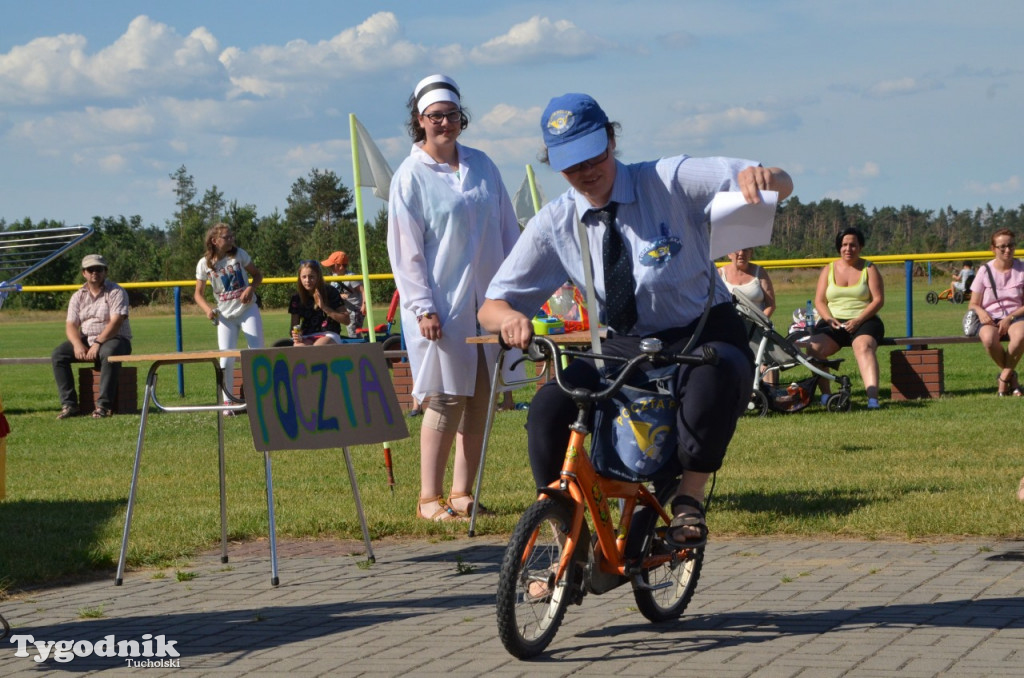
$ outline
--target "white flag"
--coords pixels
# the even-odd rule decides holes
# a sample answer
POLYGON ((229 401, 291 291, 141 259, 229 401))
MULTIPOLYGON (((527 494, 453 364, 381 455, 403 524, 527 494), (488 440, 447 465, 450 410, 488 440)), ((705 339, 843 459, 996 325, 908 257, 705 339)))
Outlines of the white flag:
MULTIPOLYGON (((536 213, 529 180, 529 175, 527 175, 512 199, 514 211, 521 227, 525 227, 526 224, 536 213)), ((539 185, 537 189, 540 203, 543 205, 545 201, 542 194, 539 185)))
POLYGON ((360 177, 359 186, 372 188, 375 196, 383 200, 388 200, 391 180, 393 173, 389 165, 368 133, 359 121, 355 118, 360 177))

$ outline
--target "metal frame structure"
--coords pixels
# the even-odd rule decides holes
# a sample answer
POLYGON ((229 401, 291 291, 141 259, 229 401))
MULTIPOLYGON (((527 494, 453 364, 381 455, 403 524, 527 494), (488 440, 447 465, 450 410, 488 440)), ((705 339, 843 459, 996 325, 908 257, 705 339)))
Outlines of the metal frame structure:
POLYGON ((33 229, 13 231, 0 231, 0 308, 8 293, 21 290, 21 286, 16 283, 49 263, 93 234, 94 226, 76 226, 45 229, 33 229))

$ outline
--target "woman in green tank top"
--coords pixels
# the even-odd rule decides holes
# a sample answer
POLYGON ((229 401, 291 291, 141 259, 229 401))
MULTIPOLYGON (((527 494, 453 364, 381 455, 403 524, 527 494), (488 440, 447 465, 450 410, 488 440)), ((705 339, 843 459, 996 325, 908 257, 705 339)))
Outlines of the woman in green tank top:
MULTIPOLYGON (((823 268, 819 277, 815 297, 815 307, 821 319, 816 326, 809 340, 808 352, 813 356, 822 359, 832 355, 844 347, 852 346, 868 399, 868 409, 879 408, 878 395, 879 371, 876 348, 886 332, 878 312, 884 304, 884 293, 882 277, 875 266, 860 255, 865 241, 863 233, 857 228, 849 227, 840 232, 836 239, 836 247, 840 257, 823 268)), ((822 402, 827 398, 831 382, 821 378, 822 402)))

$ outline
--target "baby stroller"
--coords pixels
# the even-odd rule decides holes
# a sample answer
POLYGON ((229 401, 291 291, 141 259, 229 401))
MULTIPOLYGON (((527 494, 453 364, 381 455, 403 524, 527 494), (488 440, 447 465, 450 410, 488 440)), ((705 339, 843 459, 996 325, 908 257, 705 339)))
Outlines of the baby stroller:
POLYGON ((765 417, 771 411, 786 413, 799 412, 813 402, 819 377, 836 382, 838 386, 825 403, 828 412, 847 412, 851 406, 850 400, 851 386, 849 377, 828 373, 824 368, 837 369, 843 360, 819 360, 806 356, 800 349, 797 342, 810 336, 807 331, 799 331, 784 337, 775 331, 772 321, 746 297, 736 293, 734 297, 734 304, 746 326, 751 349, 755 356, 755 371, 751 399, 747 406, 747 414, 765 417), (810 371, 810 376, 800 381, 794 381, 784 388, 780 388, 782 372, 801 366, 810 371), (774 384, 766 382, 767 375, 775 375, 774 384))

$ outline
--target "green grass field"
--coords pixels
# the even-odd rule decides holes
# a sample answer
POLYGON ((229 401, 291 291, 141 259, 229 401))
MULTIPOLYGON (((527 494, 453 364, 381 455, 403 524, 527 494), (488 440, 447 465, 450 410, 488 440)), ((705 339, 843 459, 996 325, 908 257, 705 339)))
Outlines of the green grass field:
MULTIPOLYGON (((709 520, 713 534, 835 536, 875 539, 947 539, 967 536, 1018 538, 1024 534, 1024 508, 1013 496, 1024 466, 1019 439, 1023 399, 995 397, 997 370, 977 344, 944 347, 946 396, 930 401, 890 402, 889 397, 889 349, 879 350, 883 410, 868 412, 858 372, 848 349, 839 354, 854 385, 852 413, 831 415, 818 406, 797 414, 742 419, 718 482, 709 520)), ((6 498, 0 505, 0 592, 77 575, 111 575, 118 555, 139 425, 139 416, 55 421, 58 403, 49 366, 0 366, 0 391, 12 431, 7 439, 6 498)), ((146 438, 129 551, 129 567, 174 565, 219 542, 219 519, 215 414, 152 414, 146 438)), ((278 537, 361 538, 341 450, 275 452, 273 456, 278 537)), ((411 438, 392 443, 396 488, 389 490, 379 445, 351 448, 372 536, 396 535, 445 539, 465 536, 466 525, 432 524, 412 518, 418 491, 418 420, 410 420, 411 438)), ((499 515, 478 522, 479 534, 507 534, 534 497, 525 448, 524 411, 497 414, 487 461, 483 499, 499 515)), ((268 524, 261 453, 255 452, 244 417, 226 421, 228 524, 231 540, 266 538, 268 524)), ((62 314, 12 314, 0 310, 0 356, 9 357, 45 356, 63 338, 62 314)), ((174 350, 174 319, 165 311, 133 311, 134 351, 138 354, 174 350)), ((957 334, 965 306, 924 304, 925 285, 917 283, 913 324, 917 335, 957 334)), ((793 309, 803 306, 813 282, 811 273, 773 272, 779 292, 778 323, 784 330, 793 309)), ((884 316, 890 337, 905 334, 902 271, 891 270, 884 316)), ((183 319, 185 351, 215 347, 214 328, 195 313, 183 319)), ((213 389, 209 365, 185 368, 186 402, 210 399, 213 389)), ((180 402, 175 372, 164 368, 158 387, 162 402, 180 402)), ((288 320, 283 311, 263 314, 268 340, 287 334, 288 320)), ((529 400, 530 388, 516 392, 516 401, 529 400)), ((139 369, 141 397, 145 369, 139 369)))

